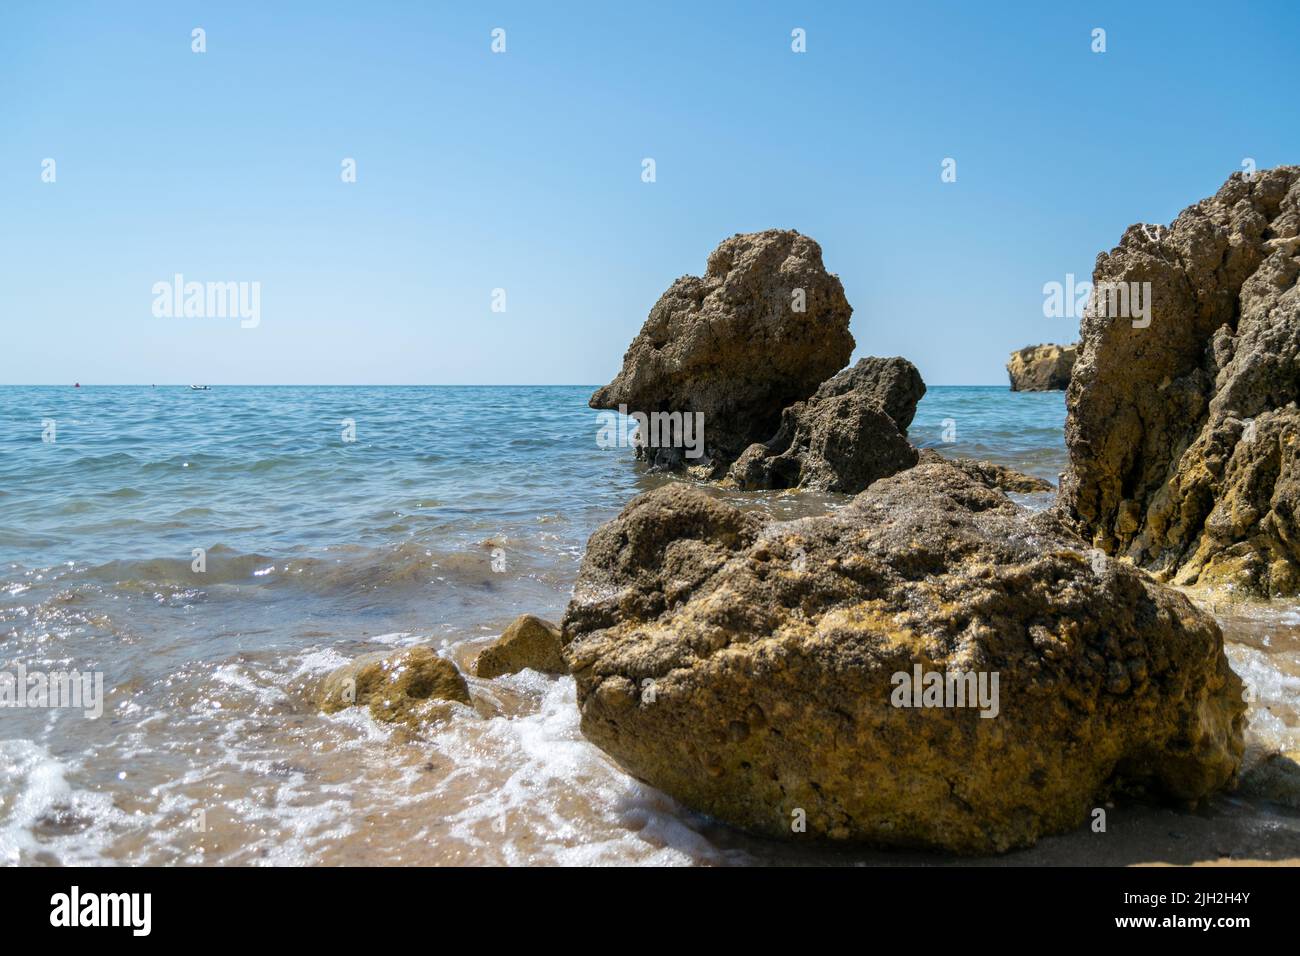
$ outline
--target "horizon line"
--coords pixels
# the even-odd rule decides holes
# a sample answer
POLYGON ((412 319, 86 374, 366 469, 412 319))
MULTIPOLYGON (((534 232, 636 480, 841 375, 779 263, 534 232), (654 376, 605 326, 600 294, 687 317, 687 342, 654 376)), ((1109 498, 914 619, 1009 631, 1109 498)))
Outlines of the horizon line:
MULTIPOLYGON (((287 383, 204 383, 208 389, 225 388, 600 388, 598 384, 578 383, 393 383, 325 383, 291 382, 287 383)), ((194 383, 50 383, 0 383, 0 388, 191 388, 194 383)), ((926 383, 926 388, 1010 388, 1009 384, 953 383, 926 383)))

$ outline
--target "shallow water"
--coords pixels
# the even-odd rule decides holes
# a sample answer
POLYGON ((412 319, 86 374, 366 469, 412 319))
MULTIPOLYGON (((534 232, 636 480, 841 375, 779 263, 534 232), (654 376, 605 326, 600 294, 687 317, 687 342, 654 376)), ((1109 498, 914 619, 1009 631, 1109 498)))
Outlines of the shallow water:
MULTIPOLYGON (((414 738, 353 711, 324 717, 312 703, 316 685, 326 672, 363 651, 429 642, 463 666, 519 612, 559 618, 589 534, 637 493, 667 479, 644 475, 627 450, 599 450, 588 388, 113 388, 0 388, 0 669, 101 671, 106 692, 103 717, 91 720, 75 709, 0 709, 0 860, 10 863, 602 863, 905 862, 910 856, 767 845, 697 817, 621 772, 578 734, 572 681, 527 673, 489 682, 469 678, 478 714, 465 709, 429 739, 414 738), (194 549, 205 549, 206 569, 194 571, 194 549), (344 441, 345 419, 355 422, 356 441, 344 441)), ((1064 467, 1064 400, 1059 393, 1017 395, 1000 388, 932 388, 919 408, 910 436, 917 445, 986 458, 1053 479, 1064 467)), ((1254 691, 1251 739, 1261 749, 1300 750, 1300 608, 1273 605, 1223 612, 1231 658, 1254 691)), ((1217 831, 1295 841, 1294 814, 1252 802, 1221 801, 1209 816, 1217 831)), ((840 506, 835 495, 719 493, 738 503, 791 517, 840 506)), ((1088 859, 1068 836, 1041 844, 1026 860, 1088 859)), ((1133 819, 1169 829, 1156 811, 1134 811, 1133 819)))

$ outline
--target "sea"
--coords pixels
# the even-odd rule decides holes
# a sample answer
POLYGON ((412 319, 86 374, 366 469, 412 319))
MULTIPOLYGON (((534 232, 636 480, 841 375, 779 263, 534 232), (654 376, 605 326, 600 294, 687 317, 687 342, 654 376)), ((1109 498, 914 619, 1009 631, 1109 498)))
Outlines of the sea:
MULTIPOLYGON (((521 612, 560 619, 590 534, 636 495, 673 478, 647 473, 627 448, 600 448, 600 421, 586 403, 593 387, 12 387, 0 387, 0 672, 93 674, 103 681, 97 716, 89 707, 0 707, 0 862, 8 864, 699 865, 952 863, 945 856, 769 843, 701 817, 623 772, 580 734, 572 678, 523 673, 491 681, 469 678, 476 705, 422 736, 375 722, 360 708, 325 716, 314 701, 324 675, 362 653, 425 643, 467 671, 475 655, 521 612)), ((1192 862, 1224 851, 1257 857, 1300 856, 1300 817, 1282 796, 1273 802, 1227 796, 1193 813, 1145 806, 1113 811, 1118 835, 1103 844, 1087 829, 987 863, 1192 862)), ((1065 466, 1063 393, 1012 393, 1004 387, 931 387, 909 431, 915 445, 991 460, 1055 481, 1065 466)), ((1300 750, 1300 603, 1214 606, 1225 628, 1230 659, 1249 687, 1252 752, 1300 750)), ((791 492, 710 491, 745 507, 791 518, 842 507, 847 497, 791 492)), ((1029 509, 1051 503, 1043 494, 1019 499, 1029 509)))

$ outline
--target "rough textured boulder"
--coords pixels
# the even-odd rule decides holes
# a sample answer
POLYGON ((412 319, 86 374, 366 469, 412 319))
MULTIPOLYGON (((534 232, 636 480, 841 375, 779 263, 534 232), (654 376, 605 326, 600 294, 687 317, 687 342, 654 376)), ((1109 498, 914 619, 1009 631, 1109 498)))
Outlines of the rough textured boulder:
POLYGON ((851 367, 842 370, 820 385, 812 397, 812 401, 821 401, 852 392, 863 396, 890 416, 902 434, 906 435, 914 417, 917 405, 927 390, 918 370, 910 361, 901 357, 864 357, 851 367))
POLYGON ((739 487, 746 490, 797 487, 845 493, 859 493, 874 481, 917 464, 917 453, 905 436, 925 387, 917 370, 906 358, 865 358, 823 383, 808 401, 796 403, 783 411, 779 430, 769 441, 749 446, 731 468, 728 476, 739 487))
POLYGON ((990 487, 1004 491, 1025 494, 1051 491, 1055 488, 1052 483, 1044 479, 1022 473, 1008 467, 982 460, 967 458, 946 458, 933 449, 925 449, 920 452, 920 460, 924 462, 946 461, 963 471, 966 475, 990 487))
POLYGON ((333 713, 351 706, 367 706, 375 720, 403 724, 417 728, 448 713, 447 702, 471 703, 467 682, 452 662, 440 657, 429 647, 417 646, 393 653, 384 651, 363 655, 333 672, 326 678, 320 693, 320 707, 327 713, 333 713))
POLYGON ((1150 283, 1150 324, 1112 316, 1114 309, 1091 307, 1083 322, 1081 350, 1067 396, 1066 436, 1071 465, 1062 484, 1062 502, 1082 533, 1107 553, 1126 556, 1163 579, 1186 585, 1228 584, 1261 594, 1292 594, 1300 590, 1300 411, 1300 290, 1300 167, 1280 167, 1246 179, 1235 173, 1214 196, 1184 210, 1170 227, 1131 225, 1115 249, 1098 257, 1093 283, 1150 283))
POLYGON ((528 669, 551 674, 567 673, 567 667, 563 659, 561 633, 558 626, 533 615, 525 614, 514 620, 494 643, 479 654, 474 663, 475 675, 482 678, 492 678, 528 669))
POLYGON ((1007 365, 1011 391, 1033 391, 1064 390, 1068 386, 1078 350, 1078 345, 1066 345, 1045 344, 1034 346, 1029 346, 1012 353, 1007 365))
POLYGON ((846 364, 855 345, 848 324, 852 313, 839 279, 825 270, 817 242, 794 231, 772 230, 727 238, 708 257, 706 275, 680 277, 661 297, 627 351, 618 377, 591 396, 590 407, 638 412, 698 412, 704 415, 705 454, 723 471, 751 443, 768 439, 777 431, 783 408, 809 397, 818 385, 846 364))
POLYGON ((1090 558, 1050 510, 1030 517, 1001 494, 947 462, 931 461, 875 484, 846 507, 823 517, 776 523, 678 483, 641 495, 592 537, 564 624, 584 734, 633 774, 702 812, 755 832, 793 839, 835 838, 972 853, 1000 851, 1079 825, 1107 794, 1135 789, 1191 801, 1233 781, 1242 754, 1243 686, 1227 664, 1217 623, 1181 595, 1122 562, 1090 558), (919 667, 936 672, 1000 674, 996 717, 971 707, 894 707, 895 676, 919 667))

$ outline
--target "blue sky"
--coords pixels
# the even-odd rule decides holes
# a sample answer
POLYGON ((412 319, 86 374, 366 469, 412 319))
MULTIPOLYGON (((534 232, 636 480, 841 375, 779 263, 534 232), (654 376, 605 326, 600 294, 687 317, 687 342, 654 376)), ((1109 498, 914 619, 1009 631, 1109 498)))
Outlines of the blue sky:
POLYGON ((817 239, 853 306, 857 354, 907 355, 930 384, 1004 384, 1007 353, 1029 343, 1074 340, 1076 321, 1043 317, 1043 283, 1086 275, 1131 221, 1167 222, 1251 158, 1262 168, 1300 160, 1300 3, 1261 3, 461 3, 59 3, 7 0, 0 8, 0 323, 0 383, 604 383, 659 294, 680 274, 703 272, 707 252, 731 233, 793 227, 817 239), (260 282, 260 325, 250 329, 229 318, 156 318, 151 287, 180 273, 188 280, 260 282), (957 182, 941 183, 941 161, 957 159, 957 182), (357 183, 340 181, 343 158, 357 160, 357 183), (207 53, 191 52, 192 28, 206 30, 207 53), (506 53, 489 50, 494 27, 506 29, 506 53), (807 53, 791 52, 793 28, 806 30, 807 53), (1094 27, 1106 29, 1106 53, 1091 52, 1094 27), (641 182, 644 157, 655 159, 657 182, 641 182), (506 289, 506 312, 491 311, 494 288, 506 289), (56 182, 41 182, 43 159, 55 159, 56 182))

